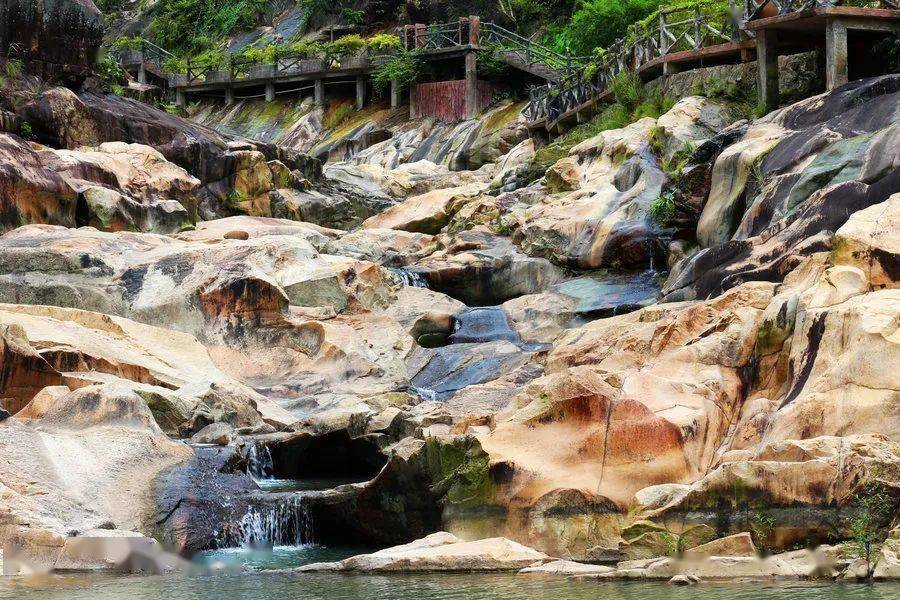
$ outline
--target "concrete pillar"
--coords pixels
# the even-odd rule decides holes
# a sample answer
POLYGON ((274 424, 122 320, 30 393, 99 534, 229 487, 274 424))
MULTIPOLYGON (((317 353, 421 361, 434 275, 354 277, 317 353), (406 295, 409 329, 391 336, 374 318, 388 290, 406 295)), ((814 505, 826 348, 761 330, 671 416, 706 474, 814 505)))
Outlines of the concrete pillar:
POLYGON ((139 67, 138 71, 137 78, 138 83, 142 84, 146 84, 147 82, 146 70, 144 65, 142 61, 139 67))
POLYGON ((269 82, 265 84, 265 98, 266 102, 273 102, 275 99, 275 87, 273 82, 269 82))
POLYGON ((357 110, 362 110, 365 104, 366 94, 366 80, 364 76, 357 76, 356 81, 356 106, 357 110))
POLYGON ((476 52, 467 52, 465 56, 465 108, 466 118, 472 118, 476 116, 479 110, 478 101, 477 68, 477 56, 476 52))
POLYGON ((323 106, 325 103, 325 95, 324 80, 319 79, 314 81, 314 101, 316 105, 323 106))
POLYGON ((235 100, 233 88, 229 86, 225 88, 225 101, 226 105, 234 104, 235 100))
POLYGON ((186 108, 186 99, 184 91, 182 88, 176 88, 176 105, 181 108, 186 108))
POLYGON ((848 65, 847 28, 839 19, 829 19, 826 24, 826 89, 831 90, 848 82, 849 78, 848 65))
POLYGON ((757 30, 756 40, 758 71, 758 104, 767 112, 773 110, 779 105, 779 98, 778 55, 777 52, 775 31, 767 29, 757 30))
POLYGON ((400 107, 401 101, 401 95, 400 82, 396 79, 391 79, 391 88, 390 105, 392 109, 396 109, 400 107))
POLYGON ((416 106, 416 101, 415 84, 412 84, 409 95, 409 108, 410 118, 413 119, 418 118, 416 106))

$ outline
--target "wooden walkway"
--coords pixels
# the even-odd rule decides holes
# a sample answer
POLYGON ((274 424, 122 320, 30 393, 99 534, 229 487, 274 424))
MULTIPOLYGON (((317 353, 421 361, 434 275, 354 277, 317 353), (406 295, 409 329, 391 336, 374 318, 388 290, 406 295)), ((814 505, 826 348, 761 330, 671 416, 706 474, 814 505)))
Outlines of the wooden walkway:
MULTIPOLYGON (((188 62, 185 73, 165 73, 164 62, 172 55, 151 44, 146 44, 139 50, 119 52, 119 62, 129 71, 139 70, 139 80, 145 82, 147 73, 163 79, 169 88, 175 90, 178 104, 185 105, 187 96, 223 95, 228 104, 239 98, 264 98, 270 102, 278 94, 312 90, 317 103, 324 102, 326 85, 356 84, 357 107, 362 108, 367 98, 368 81, 378 66, 391 59, 392 55, 345 56, 329 60, 298 54, 282 53, 272 64, 259 64, 237 55, 229 55, 225 66, 203 67, 188 62)), ((563 55, 490 22, 482 23, 479 17, 463 17, 452 23, 407 25, 397 32, 402 46, 408 51, 414 51, 419 59, 431 62, 463 58, 466 62, 466 79, 476 78, 474 57, 477 52, 492 51, 510 66, 550 82, 555 82, 584 66, 575 58, 563 55)), ((395 109, 400 103, 399 84, 392 81, 391 104, 395 109)))
MULTIPOLYGON (((408 25, 397 31, 402 46, 428 62, 464 58, 470 117, 477 111, 476 53, 490 50, 509 65, 546 82, 531 90, 524 113, 531 131, 544 130, 555 135, 587 119, 611 97, 610 84, 622 71, 635 71, 644 82, 694 68, 758 60, 760 102, 767 108, 778 106, 777 54, 824 47, 828 90, 849 80, 848 35, 900 32, 900 11, 895 0, 871 0, 877 7, 842 6, 841 0, 746 0, 743 7, 722 12, 704 3, 660 11, 652 25, 634 24, 628 35, 600 53, 600 60, 566 56, 478 17, 464 17, 450 23, 408 25)), ((258 64, 232 54, 224 67, 198 67, 189 63, 185 73, 165 73, 164 62, 171 54, 149 43, 137 51, 119 52, 120 62, 129 69, 139 68, 139 81, 150 75, 166 82, 176 93, 177 102, 183 106, 187 96, 224 95, 227 104, 238 98, 264 98, 270 101, 278 94, 312 90, 316 103, 324 103, 326 85, 355 85, 357 105, 360 109, 368 99, 367 88, 374 71, 392 56, 346 56, 328 61, 297 54, 281 54, 273 64, 258 64)), ((399 82, 391 82, 391 107, 400 107, 399 82)))
POLYGON ((882 8, 861 8, 838 5, 830 0, 746 0, 744 8, 716 14, 704 12, 703 5, 661 11, 656 25, 645 30, 633 29, 626 40, 619 40, 604 52, 598 70, 589 76, 580 71, 557 83, 532 90, 525 112, 529 128, 557 134, 591 117, 598 107, 611 99, 610 83, 624 70, 634 71, 645 81, 700 67, 751 61, 762 55, 759 80, 761 104, 770 109, 777 106, 777 57, 779 52, 825 48, 828 90, 847 81, 849 76, 846 42, 848 30, 899 32, 900 12, 892 0, 878 0, 882 8))

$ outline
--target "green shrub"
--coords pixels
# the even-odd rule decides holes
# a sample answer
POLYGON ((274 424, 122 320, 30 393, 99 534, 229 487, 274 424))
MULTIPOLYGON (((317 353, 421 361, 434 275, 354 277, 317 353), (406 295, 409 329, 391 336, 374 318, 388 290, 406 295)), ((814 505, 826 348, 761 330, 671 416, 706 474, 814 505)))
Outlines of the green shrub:
POLYGON ((130 37, 126 36, 122 36, 112 42, 112 47, 118 50, 141 50, 143 46, 143 39, 139 36, 130 37))
POLYGON ((624 37, 629 26, 650 14, 660 6, 660 0, 583 0, 568 23, 562 26, 550 27, 546 41, 559 51, 585 56, 591 54, 595 48, 609 46, 619 38, 624 37))
POLYGON ((851 531, 858 556, 866 557, 866 547, 885 538, 882 529, 891 525, 898 509, 897 502, 892 494, 889 486, 879 479, 877 468, 870 475, 868 481, 852 494, 853 508, 851 527, 851 531))
POLYGON ((241 56, 246 60, 250 61, 257 64, 274 64, 278 59, 281 53, 279 47, 274 44, 270 44, 264 47, 250 47, 244 50, 241 56))
POLYGON ((324 51, 322 45, 316 42, 304 41, 297 41, 299 42, 294 42, 287 46, 286 51, 292 55, 301 56, 305 58, 314 58, 322 56, 324 51))
POLYGON ((660 224, 665 226, 672 222, 676 213, 675 194, 673 190, 669 190, 664 192, 653 201, 650 206, 649 212, 652 218, 660 224))
POLYGON ((32 140, 36 139, 32 127, 28 121, 23 121, 20 126, 19 131, 20 137, 26 140, 32 140))
POLYGON ((367 46, 366 40, 357 34, 350 34, 342 37, 332 42, 327 43, 323 46, 327 58, 336 58, 344 56, 352 56, 359 55, 367 46))
POLYGON ((391 54, 400 50, 402 46, 402 42, 398 36, 393 34, 377 34, 367 39, 367 44, 370 50, 373 54, 391 54))
POLYGON ((494 77, 500 76, 506 72, 508 68, 506 63, 500 57, 501 48, 494 46, 487 46, 485 49, 477 54, 477 69, 478 73, 494 77))
POLYGON ((628 70, 620 73, 611 80, 609 87, 616 102, 633 111, 641 102, 645 96, 643 83, 636 72, 628 70))
POLYGON ((364 19, 365 15, 364 11, 348 7, 343 8, 341 13, 345 21, 349 24, 354 25, 358 25, 362 23, 364 19))
POLYGON ((101 82, 104 88, 110 90, 120 96, 123 91, 122 85, 127 81, 127 77, 115 58, 111 54, 104 52, 97 61, 94 68, 95 73, 101 82))
POLYGON ((24 72, 24 64, 22 60, 17 58, 7 58, 4 70, 5 76, 14 79, 20 78, 24 72))
POLYGON ((376 68, 372 74, 372 80, 374 89, 380 93, 390 88, 392 80, 398 80, 401 90, 408 87, 420 76, 421 66, 419 61, 414 53, 404 51, 376 68))
POLYGON ((259 24, 269 15, 269 4, 267 0, 159 0, 149 29, 153 40, 162 46, 177 52, 196 52, 205 50, 218 44, 224 37, 259 24))
POLYGON ((163 68, 165 72, 183 74, 187 72, 187 60, 179 57, 173 57, 166 60, 163 64, 163 68))

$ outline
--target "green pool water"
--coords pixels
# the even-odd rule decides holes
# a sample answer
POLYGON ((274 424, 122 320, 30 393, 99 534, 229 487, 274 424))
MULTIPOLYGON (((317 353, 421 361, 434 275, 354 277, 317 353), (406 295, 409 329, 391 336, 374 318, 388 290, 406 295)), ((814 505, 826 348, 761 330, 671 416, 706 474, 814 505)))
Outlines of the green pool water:
POLYGON ((877 600, 900 599, 900 584, 876 584, 780 583, 774 584, 752 583, 704 584, 687 588, 672 587, 664 583, 641 583, 578 581, 501 574, 408 575, 372 576, 328 574, 243 573, 211 576, 94 576, 82 575, 60 576, 35 580, 0 580, 0 598, 71 600, 102 600, 125 599, 133 600, 256 599, 276 600, 317 599, 340 600, 581 600, 593 599, 616 600, 877 600))

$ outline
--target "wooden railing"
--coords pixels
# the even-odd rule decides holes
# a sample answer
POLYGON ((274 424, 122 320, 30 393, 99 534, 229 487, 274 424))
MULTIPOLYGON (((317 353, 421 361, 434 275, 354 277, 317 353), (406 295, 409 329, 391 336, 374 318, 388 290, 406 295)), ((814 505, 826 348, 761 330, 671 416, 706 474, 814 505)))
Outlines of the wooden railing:
POLYGON ((769 16, 775 16, 811 10, 817 8, 823 8, 841 6, 863 6, 871 8, 899 9, 900 5, 896 0, 874 0, 861 2, 840 0, 745 0, 744 13, 748 20, 769 16))
POLYGON ((450 49, 464 46, 499 51, 514 55, 527 64, 541 64, 547 68, 562 74, 584 66, 588 59, 561 54, 546 46, 512 32, 492 22, 481 23, 478 17, 463 17, 454 22, 427 25, 419 24, 404 26, 401 35, 405 50, 412 51, 450 49))
POLYGON ((364 70, 389 58, 389 56, 377 55, 344 56, 331 59, 311 58, 306 53, 288 53, 280 55, 273 63, 262 63, 236 55, 230 55, 224 64, 211 66, 197 66, 188 62, 186 72, 182 74, 169 74, 170 85, 177 87, 205 84, 228 83, 260 79, 273 79, 325 72, 331 70, 364 70))
POLYGON ((743 13, 733 7, 729 12, 705 13, 702 4, 692 7, 660 11, 657 22, 649 27, 633 26, 626 38, 617 40, 613 45, 601 52, 593 68, 573 70, 568 76, 556 83, 531 89, 524 113, 529 121, 546 120, 551 123, 564 114, 572 111, 590 100, 607 92, 613 79, 623 71, 638 69, 669 54, 685 51, 696 51, 706 47, 740 40, 746 36, 741 26, 743 13))
POLYGON ((146 40, 141 40, 138 48, 114 49, 109 50, 115 56, 119 63, 124 66, 139 65, 143 63, 152 63, 162 72, 164 63, 173 57, 173 54, 158 46, 146 40))

